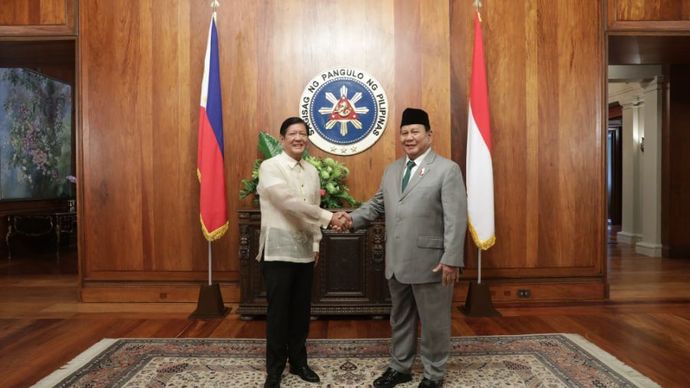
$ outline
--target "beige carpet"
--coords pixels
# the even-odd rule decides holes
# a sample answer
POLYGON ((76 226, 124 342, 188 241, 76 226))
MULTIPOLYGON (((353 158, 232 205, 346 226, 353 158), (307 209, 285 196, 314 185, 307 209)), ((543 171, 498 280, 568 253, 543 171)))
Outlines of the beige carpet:
MULTIPOLYGON (((264 340, 250 339, 106 339, 96 344, 66 365, 37 383, 39 387, 261 387, 264 380, 264 340)), ((578 335, 568 334, 543 334, 539 335, 459 337, 451 340, 451 355, 444 387, 656 387, 655 383, 578 335)), ((358 339, 354 340, 309 340, 308 345, 310 364, 323 380, 320 384, 305 383, 286 371, 281 385, 285 387, 370 387, 371 383, 387 366, 388 339, 358 339)), ((414 381, 397 387, 416 387, 422 376, 421 362, 417 357, 413 371, 414 381)))

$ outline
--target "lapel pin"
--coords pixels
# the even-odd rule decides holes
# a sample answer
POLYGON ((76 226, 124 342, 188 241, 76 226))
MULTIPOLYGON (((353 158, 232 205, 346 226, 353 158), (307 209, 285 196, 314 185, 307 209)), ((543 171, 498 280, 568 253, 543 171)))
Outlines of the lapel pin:
POLYGON ((426 170, 423 166, 420 171, 420 176, 424 176, 424 175, 426 171, 426 170))

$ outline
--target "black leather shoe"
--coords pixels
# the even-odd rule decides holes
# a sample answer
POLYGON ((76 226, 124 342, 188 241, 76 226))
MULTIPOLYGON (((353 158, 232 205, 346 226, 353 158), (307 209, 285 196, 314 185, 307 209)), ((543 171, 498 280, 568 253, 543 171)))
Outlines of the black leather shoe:
POLYGON ((373 382, 373 386, 377 388, 391 388, 399 384, 411 381, 412 377, 411 374, 402 373, 395 370, 389 367, 382 375, 373 382))
POLYGON ((418 388, 438 388, 442 387, 443 383, 443 380, 440 380, 436 381, 428 379, 425 376, 418 386, 418 388))
POLYGON ((281 375, 272 375, 268 374, 264 384, 264 388, 280 388, 281 375))
POLYGON ((317 383, 320 382, 320 377, 307 365, 296 367, 290 366, 289 372, 300 377, 302 380, 313 383, 317 383))

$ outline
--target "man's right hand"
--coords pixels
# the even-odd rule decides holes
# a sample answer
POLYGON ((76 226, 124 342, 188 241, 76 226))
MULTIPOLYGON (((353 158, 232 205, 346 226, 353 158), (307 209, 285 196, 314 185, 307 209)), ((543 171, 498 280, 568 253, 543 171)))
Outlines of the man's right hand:
POLYGON ((341 232, 351 229, 352 225, 352 220, 349 214, 343 211, 333 213, 330 225, 331 229, 341 232))

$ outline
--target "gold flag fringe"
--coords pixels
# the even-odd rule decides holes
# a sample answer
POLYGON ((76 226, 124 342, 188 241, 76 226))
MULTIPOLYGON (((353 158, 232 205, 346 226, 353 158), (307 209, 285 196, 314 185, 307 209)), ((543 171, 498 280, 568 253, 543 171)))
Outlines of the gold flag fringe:
POLYGON ((208 241, 214 241, 222 237, 227 231, 229 227, 229 223, 227 222, 223 225, 213 231, 209 232, 204 224, 204 223, 202 218, 200 214, 200 221, 203 234, 208 241))
POLYGON ((490 237, 489 239, 482 241, 479 237, 474 227, 470 221, 468 225, 471 235, 476 246, 482 250, 487 250, 495 244, 496 240, 495 234, 490 237))

